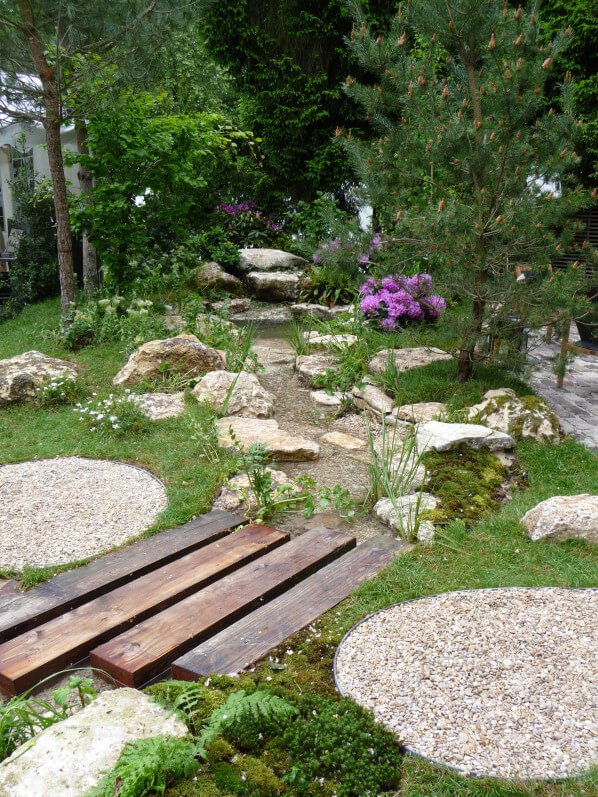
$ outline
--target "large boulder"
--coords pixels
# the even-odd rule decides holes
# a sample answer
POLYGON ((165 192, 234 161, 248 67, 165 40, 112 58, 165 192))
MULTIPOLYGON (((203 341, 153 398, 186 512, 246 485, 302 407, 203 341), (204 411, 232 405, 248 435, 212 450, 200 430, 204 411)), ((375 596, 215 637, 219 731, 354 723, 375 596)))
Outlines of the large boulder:
POLYGON ((532 395, 519 397, 510 389, 488 391, 484 396, 484 400, 480 403, 470 407, 468 416, 470 420, 499 431, 505 432, 518 437, 531 438, 540 442, 559 441, 559 422, 557 417, 544 400, 532 395))
POLYGON ((199 288, 215 288, 225 291, 234 295, 238 295, 242 294, 243 288, 242 282, 235 276, 227 272, 216 262, 211 261, 200 265, 197 270, 195 278, 196 284, 199 288))
POLYGON ((234 373, 223 370, 217 370, 205 375, 193 390, 194 396, 200 401, 206 402, 219 411, 225 409, 227 415, 241 415, 254 418, 270 418, 274 413, 274 396, 264 389, 255 375, 247 372, 234 373))
POLYGON ((532 540, 548 539, 558 541, 568 539, 580 539, 598 545, 598 495, 580 494, 571 496, 556 496, 542 501, 524 515, 522 522, 525 530, 532 540))
POLYGON ((308 264, 306 260, 293 254, 276 249, 260 248, 245 248, 239 250, 239 269, 246 272, 253 271, 282 271, 303 270, 308 264))
POLYGON ((438 348, 432 347, 420 347, 418 348, 390 349, 380 350, 369 363, 369 372, 375 374, 384 374, 389 363, 393 361, 397 371, 402 372, 428 365, 432 363, 453 360, 450 354, 438 348))
POLYGON ((65 360, 52 358, 38 351, 33 350, 11 358, 0 360, 0 407, 33 398, 37 388, 57 377, 76 377, 78 373, 78 368, 75 364, 65 360))
POLYGON ((217 420, 219 446, 231 448, 233 444, 229 431, 231 428, 237 441, 243 448, 247 448, 254 443, 266 445, 274 460, 281 461, 300 461, 315 460, 319 458, 320 448, 318 444, 310 440, 295 436, 279 428, 278 422, 272 419, 265 420, 232 416, 217 420))
POLYGON ((325 375, 328 370, 332 369, 336 366, 337 362, 334 357, 328 355, 318 354, 313 355, 302 355, 296 358, 295 367, 299 383, 303 386, 314 386, 316 376, 325 375))
POLYGON ((300 284, 300 279, 296 274, 279 271, 275 272, 252 272, 248 274, 246 279, 249 290, 253 297, 262 301, 279 302, 293 301, 298 295, 300 284))
POLYGON ((0 767, 0 794, 10 797, 80 797, 96 786, 103 774, 113 768, 127 742, 162 735, 181 738, 188 733, 186 726, 173 712, 156 704, 146 695, 134 689, 124 688, 104 692, 85 708, 66 719, 51 726, 17 749, 0 767))
POLYGON ((216 350, 203 343, 194 335, 180 334, 175 337, 147 342, 133 352, 125 366, 114 377, 113 384, 117 386, 128 386, 136 384, 144 380, 154 380, 161 376, 165 365, 172 370, 190 377, 196 377, 210 371, 224 369, 225 365, 223 358, 216 350))
POLYGON ((515 447, 515 441, 511 436, 503 432, 499 432, 484 426, 475 424, 447 423, 436 421, 430 421, 419 428, 416 435, 417 447, 420 452, 430 449, 438 451, 447 451, 463 446, 476 450, 486 448, 492 451, 511 448, 515 447))

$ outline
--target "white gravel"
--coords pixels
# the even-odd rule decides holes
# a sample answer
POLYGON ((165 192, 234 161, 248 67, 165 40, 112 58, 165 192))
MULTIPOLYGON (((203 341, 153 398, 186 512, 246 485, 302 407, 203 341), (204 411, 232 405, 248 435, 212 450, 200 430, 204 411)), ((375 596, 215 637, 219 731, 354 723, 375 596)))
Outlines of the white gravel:
POLYGON ((461 773, 510 778, 553 779, 579 773, 598 761, 598 589, 514 588, 452 592, 396 605, 367 618, 347 635, 337 651, 337 683, 341 692, 374 711, 375 717, 393 731, 410 751, 458 769, 461 773))
POLYGON ((148 472, 125 464, 108 461, 69 457, 9 464, 0 467, 0 567, 20 570, 25 565, 42 566, 62 564, 88 557, 125 542, 148 528, 168 503, 164 486, 148 472))

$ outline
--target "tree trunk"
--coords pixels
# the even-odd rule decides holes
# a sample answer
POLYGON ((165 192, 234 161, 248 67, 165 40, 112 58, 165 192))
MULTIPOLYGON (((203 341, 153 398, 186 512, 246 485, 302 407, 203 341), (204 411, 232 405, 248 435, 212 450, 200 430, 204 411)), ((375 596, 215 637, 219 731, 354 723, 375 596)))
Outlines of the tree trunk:
MULTIPOLYGON (((82 237, 83 259, 83 276, 84 292, 86 297, 92 296, 99 286, 99 277, 97 261, 97 254, 95 248, 89 239, 88 232, 84 231, 82 237)), ((81 192, 87 203, 91 202, 91 197, 93 186, 93 175, 87 166, 80 164, 78 174, 81 192)), ((75 124, 78 150, 79 154, 89 155, 89 149, 87 143, 87 128, 85 122, 78 119, 75 124)))
POLYGON ((54 199, 61 298, 61 314, 66 315, 68 309, 75 306, 75 281, 73 267, 72 245, 70 219, 67 196, 66 182, 60 137, 61 116, 59 91, 55 72, 47 61, 39 36, 30 0, 18 0, 18 6, 22 24, 33 60, 42 84, 45 109, 44 126, 54 199))

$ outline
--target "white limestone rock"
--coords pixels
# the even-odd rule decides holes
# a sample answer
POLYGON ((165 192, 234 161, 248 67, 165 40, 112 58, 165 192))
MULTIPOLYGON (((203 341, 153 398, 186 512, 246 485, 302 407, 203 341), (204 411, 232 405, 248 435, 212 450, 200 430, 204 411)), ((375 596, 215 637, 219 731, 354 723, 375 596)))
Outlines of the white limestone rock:
MULTIPOLYGON (((415 493, 398 497, 393 500, 389 498, 382 498, 374 506, 374 513, 383 523, 399 533, 401 537, 410 538, 414 535, 418 520, 423 512, 434 510, 438 503, 437 499, 429 493, 415 493)), ((430 526, 432 526, 432 536, 433 534, 433 525, 428 521, 421 521, 420 525, 427 524, 421 533, 424 539, 430 539, 430 526)))
POLYGON ((416 403, 403 405, 397 408, 396 415, 399 420, 404 420, 414 424, 425 423, 432 420, 438 420, 445 416, 447 412, 447 406, 440 402, 418 402, 416 403))
POLYGON ((48 728, 20 747, 0 767, 0 794, 10 797, 82 797, 99 782, 103 774, 113 768, 127 742, 162 735, 181 737, 189 734, 185 724, 171 711, 156 704, 146 695, 134 689, 124 688, 102 693, 89 705, 76 714, 48 728))
POLYGON ((355 404, 358 408, 371 411, 379 417, 385 416, 393 411, 394 403, 391 397, 386 394, 382 389, 374 385, 366 384, 362 388, 355 386, 352 391, 355 404))
POLYGON ((34 397, 36 389, 55 378, 76 377, 79 371, 78 366, 71 362, 60 359, 52 358, 36 350, 32 350, 10 358, 0 360, 0 407, 13 403, 27 400, 34 397))
POLYGON ((579 539, 598 545, 598 495, 580 494, 569 496, 556 496, 542 501, 524 515, 522 521, 525 530, 532 540, 546 539, 552 541, 557 541, 569 539, 579 539))
POLYGON ((313 355, 302 355, 296 358, 295 368, 297 373, 298 381, 302 386, 306 387, 314 384, 314 380, 316 376, 323 375, 330 369, 334 368, 337 363, 336 359, 330 355, 318 354, 313 355))
POLYGON ((313 331, 306 334, 306 340, 313 348, 322 348, 326 349, 333 348, 352 348, 358 341, 358 337, 352 334, 347 333, 327 334, 323 334, 313 331))
POLYGON ((274 460, 283 461, 306 461, 319 459, 320 449, 318 444, 313 441, 293 435, 279 428, 278 421, 271 419, 255 419, 243 417, 228 416, 217 421, 219 445, 230 449, 233 445, 229 430, 232 428, 238 443, 247 448, 253 443, 266 445, 274 460))
POLYGON ((136 384, 144 380, 153 380, 161 377, 163 368, 166 364, 169 369, 190 377, 200 376, 209 371, 223 369, 225 365, 222 356, 214 349, 201 342, 195 335, 181 334, 171 338, 149 341, 134 351, 126 364, 114 377, 113 384, 117 386, 128 386, 136 384))
POLYGON ((503 432, 496 431, 485 426, 473 424, 451 423, 445 423, 437 421, 431 421, 418 428, 416 436, 418 450, 422 452, 428 449, 439 451, 447 451, 463 446, 478 450, 482 448, 486 448, 492 451, 496 450, 509 449, 515 447, 515 441, 511 436, 503 432))
POLYGON ((324 390, 318 390, 314 391, 310 391, 310 397, 318 405, 335 409, 341 407, 343 402, 351 398, 351 394, 336 391, 329 393, 324 390))
POLYGON ((309 264, 305 259, 293 254, 276 249, 262 248, 245 248, 239 250, 239 268, 243 271, 285 271, 302 270, 309 264))
POLYGON ((337 305, 330 307, 313 303, 294 303, 290 308, 293 318, 299 319, 308 317, 312 318, 316 318, 320 320, 327 320, 345 314, 350 315, 353 310, 353 305, 337 305))
POLYGON ((557 417, 545 401, 535 396, 527 396, 519 397, 509 389, 487 391, 484 395, 484 401, 469 408, 468 418, 474 422, 482 424, 498 431, 505 432, 518 437, 535 439, 540 442, 557 442, 559 438, 559 422, 557 417))
POLYGON ((259 272, 255 271, 248 274, 246 278, 247 284, 249 291, 254 298, 264 301, 273 302, 286 302, 293 301, 298 295, 300 284, 300 279, 295 273, 275 271, 259 272))
POLYGON ((157 421, 181 415, 185 410, 185 405, 182 392, 172 394, 156 392, 157 393, 132 394, 130 398, 140 409, 143 414, 152 421, 157 421))
POLYGON ((369 363, 369 371, 374 374, 384 374, 389 362, 393 362, 399 372, 421 367, 437 362, 449 361, 453 359, 450 354, 438 348, 432 347, 421 347, 417 348, 391 349, 380 350, 369 363))
POLYGON ((236 373, 221 370, 207 373, 193 389, 193 395, 201 402, 208 402, 215 410, 223 410, 228 397, 227 415, 241 415, 252 418, 270 418, 274 413, 274 396, 263 388, 256 376, 245 371, 236 373))
POLYGON ((367 441, 338 431, 333 431, 322 436, 321 441, 352 451, 365 449, 368 445, 367 441))

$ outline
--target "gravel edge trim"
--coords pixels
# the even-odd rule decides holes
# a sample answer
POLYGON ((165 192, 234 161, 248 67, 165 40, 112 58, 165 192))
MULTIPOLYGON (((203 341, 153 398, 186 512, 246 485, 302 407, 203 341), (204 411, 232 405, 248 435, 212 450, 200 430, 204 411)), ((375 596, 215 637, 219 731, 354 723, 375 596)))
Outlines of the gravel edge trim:
MULTIPOLYGON (((566 590, 573 592, 585 591, 598 592, 598 587, 529 587, 519 586, 512 587, 481 588, 470 590, 455 590, 427 595, 412 599, 395 603, 371 613, 364 617, 352 626, 344 635, 337 647, 333 661, 333 676, 336 689, 342 697, 347 697, 341 688, 337 675, 337 658, 341 647, 354 630, 373 617, 401 605, 405 605, 449 594, 455 595, 477 592, 501 592, 513 590, 539 591, 566 590)), ((411 748, 399 739, 403 751, 414 757, 442 767, 463 777, 471 778, 497 780, 525 785, 532 783, 559 783, 587 775, 591 770, 574 771, 561 778, 552 777, 544 778, 518 778, 510 776, 502 777, 481 772, 465 772, 461 769, 442 760, 429 757, 411 748)))

